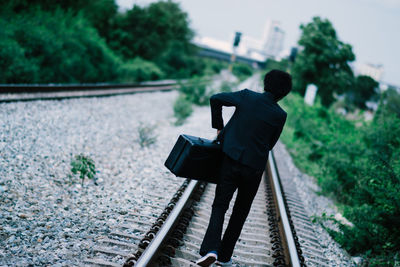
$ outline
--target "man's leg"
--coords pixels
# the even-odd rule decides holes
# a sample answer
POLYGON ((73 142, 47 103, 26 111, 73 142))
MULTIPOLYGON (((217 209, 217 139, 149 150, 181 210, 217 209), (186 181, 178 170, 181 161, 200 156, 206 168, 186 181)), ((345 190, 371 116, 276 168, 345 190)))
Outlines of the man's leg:
MULTIPOLYGON (((208 227, 200 249, 200 255, 204 256, 206 254, 211 251, 218 251, 221 243, 221 238, 223 225, 225 214, 229 206, 229 204, 236 189, 237 189, 237 185, 235 177, 235 166, 231 164, 234 162, 225 155, 222 165, 221 170, 221 175, 220 180, 217 186, 210 219, 208 227)), ((238 171, 236 175, 239 175, 238 171)))
POLYGON ((231 258, 235 245, 240 235, 241 231, 249 212, 254 198, 258 190, 262 175, 262 171, 251 171, 247 169, 244 174, 238 188, 238 192, 230 219, 226 230, 225 231, 222 242, 220 248, 218 252, 218 261, 224 262, 228 262, 231 258))

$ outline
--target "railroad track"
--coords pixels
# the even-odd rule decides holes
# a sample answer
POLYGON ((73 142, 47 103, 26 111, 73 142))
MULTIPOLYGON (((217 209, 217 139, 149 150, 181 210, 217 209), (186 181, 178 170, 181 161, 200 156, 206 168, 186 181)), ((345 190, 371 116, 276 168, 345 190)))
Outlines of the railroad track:
POLYGON ((89 84, 51 85, 44 84, 32 85, 33 84, 10 85, 0 84, 0 103, 21 102, 43 100, 59 100, 75 98, 100 97, 105 97, 143 92, 166 91, 174 90, 178 88, 178 83, 173 80, 165 80, 167 81, 153 82, 149 82, 138 84, 89 84))
MULTIPOLYGON (((131 225, 134 234, 111 233, 108 237, 98 240, 99 245, 94 248, 94 257, 84 261, 89 266, 160 266, 198 266, 194 263, 198 256, 198 251, 208 224, 216 185, 187 179, 178 190, 169 203, 162 211, 158 218, 132 214, 131 225), (145 233, 141 229, 148 229, 145 233)), ((282 184, 275 164, 272 152, 269 161, 251 210, 240 237, 236 245, 232 260, 235 266, 329 266, 315 234, 310 220, 291 187, 282 188, 282 184)), ((226 227, 234 202, 233 200, 227 213, 224 227, 226 227)))
MULTIPOLYGON (((141 205, 139 210, 133 210, 123 215, 118 226, 106 235, 97 238, 91 256, 82 263, 88 266, 195 266, 194 262, 197 258, 200 245, 208 224, 215 189, 214 185, 186 179, 166 206, 166 198, 161 191, 148 194, 149 203, 141 205)), ((235 266, 329 266, 309 218, 301 203, 293 184, 286 180, 281 182, 272 153, 250 213, 234 251, 233 262, 235 266)), ((141 92, 166 91, 177 89, 178 85, 174 80, 160 83, 112 85, 107 84, 87 85, 22 85, 16 86, 0 85, 0 102, 8 102, 46 100, 57 100, 88 97, 101 97, 141 92)), ((249 82, 251 88, 258 85, 258 79, 249 82)), ((234 201, 233 200, 226 216, 230 215, 234 201)), ((228 221, 228 216, 225 221, 225 227, 228 221)))

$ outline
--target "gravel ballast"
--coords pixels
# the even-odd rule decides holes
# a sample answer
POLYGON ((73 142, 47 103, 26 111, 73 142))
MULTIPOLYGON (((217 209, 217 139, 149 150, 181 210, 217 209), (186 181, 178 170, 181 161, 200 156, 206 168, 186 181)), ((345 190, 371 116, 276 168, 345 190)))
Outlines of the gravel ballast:
MULTIPOLYGON (((172 107, 178 92, 165 92, 142 93, 101 98, 90 98, 55 101, 0 103, 0 199, 0 266, 81 266, 84 259, 90 257, 94 245, 98 239, 109 234, 129 211, 155 217, 160 213, 151 206, 153 200, 166 205, 184 180, 173 175, 164 167, 164 162, 179 135, 183 133, 213 139, 217 131, 211 128, 209 107, 194 107, 194 112, 184 125, 177 127, 173 125, 174 120, 172 107), (71 174, 70 160, 79 153, 92 157, 96 166, 96 182, 86 179, 82 187, 80 178, 71 174), (144 126, 152 127, 157 138, 156 142, 148 147, 140 147, 138 129, 144 126)), ((334 210, 332 203, 316 194, 317 189, 310 178, 302 174, 295 168, 283 146, 278 144, 276 154, 281 160, 278 166, 280 171, 285 169, 298 185, 306 208, 311 215, 334 210)), ((332 263, 349 265, 349 258, 322 229, 318 234, 325 245, 332 263)), ((238 87, 259 90, 258 77, 238 87)), ((225 122, 232 112, 232 108, 224 109, 225 122)))
POLYGON ((159 196, 157 201, 166 204, 184 180, 173 175, 162 165, 180 133, 184 133, 212 139, 216 133, 210 126, 210 114, 209 107, 195 107, 195 112, 183 126, 175 127, 172 106, 178 92, 155 92, 105 98, 76 99, 59 101, 41 101, 0 104, 0 157, 0 251, 0 265, 11 266, 45 265, 60 266, 78 265, 90 254, 93 244, 99 237, 107 235, 119 221, 121 217, 129 211, 157 217, 150 205, 155 196, 159 196), (82 187, 79 176, 71 176, 70 160, 80 152, 94 159, 97 171, 97 185, 91 180, 85 180, 82 187), (138 128, 145 126, 153 127, 157 140, 155 144, 142 148, 139 143, 138 128))

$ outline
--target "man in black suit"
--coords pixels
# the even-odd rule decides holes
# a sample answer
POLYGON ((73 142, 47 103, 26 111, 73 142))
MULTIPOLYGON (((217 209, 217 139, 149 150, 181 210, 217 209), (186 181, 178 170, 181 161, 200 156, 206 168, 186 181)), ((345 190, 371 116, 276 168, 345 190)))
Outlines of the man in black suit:
POLYGON ((277 103, 290 92, 292 86, 291 77, 288 73, 273 69, 264 76, 264 93, 259 93, 246 89, 236 92, 215 94, 210 98, 212 121, 212 127, 217 129, 218 138, 221 142, 224 155, 219 182, 217 186, 208 228, 201 246, 200 253, 202 257, 196 263, 201 266, 209 266, 218 259, 217 264, 224 266, 231 266, 231 257, 254 198, 257 192, 268 157, 269 152, 278 140, 286 120, 287 114, 277 103), (238 192, 230 220, 222 239, 221 239, 224 217, 236 188, 238 192), (222 116, 222 106, 235 106, 235 112, 225 127, 222 116))

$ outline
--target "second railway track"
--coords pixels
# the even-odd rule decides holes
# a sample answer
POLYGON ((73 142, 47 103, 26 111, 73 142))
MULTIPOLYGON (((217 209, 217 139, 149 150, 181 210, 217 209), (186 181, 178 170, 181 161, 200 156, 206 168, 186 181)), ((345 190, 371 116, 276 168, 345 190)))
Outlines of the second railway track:
POLYGON ((122 84, 108 85, 104 84, 72 85, 25 85, 14 86, 8 85, 0 85, 0 103, 21 102, 44 100, 59 100, 75 98, 101 97, 105 97, 143 92, 168 91, 176 89, 178 86, 176 82, 164 82, 166 83, 143 84, 122 84))

